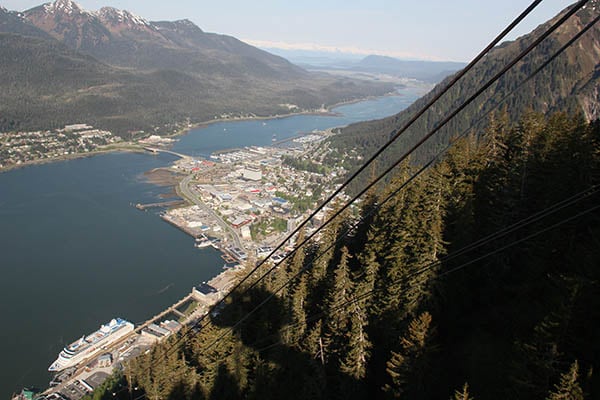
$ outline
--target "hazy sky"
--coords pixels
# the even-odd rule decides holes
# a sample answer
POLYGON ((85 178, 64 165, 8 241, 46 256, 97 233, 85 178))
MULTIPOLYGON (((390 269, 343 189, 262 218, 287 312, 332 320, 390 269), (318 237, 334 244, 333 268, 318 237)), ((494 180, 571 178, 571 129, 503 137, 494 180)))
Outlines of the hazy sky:
MULTIPOLYGON (((149 20, 161 20, 190 19, 205 31, 228 34, 256 45, 267 47, 330 49, 368 53, 385 54, 402 58, 411 58, 468 61, 517 15, 530 4, 531 0, 348 0, 215 0, 209 1, 193 0, 78 0, 78 4, 89 10, 96 10, 105 5, 128 10, 149 20)), ((519 35, 528 32, 574 1, 544 0, 537 10, 518 30, 519 35)), ((44 0, 0 0, 0 4, 9 9, 21 11, 40 4, 44 0)))

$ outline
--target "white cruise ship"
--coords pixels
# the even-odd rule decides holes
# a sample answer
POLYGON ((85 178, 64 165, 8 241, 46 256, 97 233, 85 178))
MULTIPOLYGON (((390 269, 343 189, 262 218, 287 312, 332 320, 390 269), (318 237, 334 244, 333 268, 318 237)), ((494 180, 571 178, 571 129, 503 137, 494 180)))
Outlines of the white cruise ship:
POLYGON ((61 371, 66 368, 71 367, 76 365, 84 359, 93 355, 99 352, 107 346, 114 342, 128 333, 134 330, 134 326, 131 322, 119 318, 111 320, 107 325, 102 325, 98 330, 87 336, 85 336, 65 347, 60 353, 57 359, 48 369, 50 371, 61 371))

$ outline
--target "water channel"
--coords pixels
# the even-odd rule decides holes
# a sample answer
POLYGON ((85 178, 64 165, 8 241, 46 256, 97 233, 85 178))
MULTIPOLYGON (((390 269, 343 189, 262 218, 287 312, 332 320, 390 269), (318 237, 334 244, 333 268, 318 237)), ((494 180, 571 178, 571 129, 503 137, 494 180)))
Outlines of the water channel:
MULTIPOLYGON (((121 317, 138 324, 187 294, 193 285, 210 279, 221 271, 222 261, 219 254, 211 248, 200 250, 193 247, 193 239, 160 219, 156 210, 145 212, 135 209, 131 204, 156 202, 169 189, 152 185, 144 179, 143 173, 153 168, 170 165, 176 158, 165 154, 157 156, 131 153, 114 153, 66 161, 32 166, 0 174, 0 313, 2 320, 0 331, 0 398, 7 398, 14 391, 24 386, 46 387, 51 375, 46 370, 64 345, 94 330, 114 317, 121 317)), ((423 86, 400 89, 398 96, 388 96, 334 108, 335 116, 302 115, 285 118, 214 123, 189 132, 172 147, 174 151, 195 156, 208 156, 215 151, 252 145, 269 146, 274 136, 280 140, 306 132, 392 115, 405 108, 425 92, 423 86)))

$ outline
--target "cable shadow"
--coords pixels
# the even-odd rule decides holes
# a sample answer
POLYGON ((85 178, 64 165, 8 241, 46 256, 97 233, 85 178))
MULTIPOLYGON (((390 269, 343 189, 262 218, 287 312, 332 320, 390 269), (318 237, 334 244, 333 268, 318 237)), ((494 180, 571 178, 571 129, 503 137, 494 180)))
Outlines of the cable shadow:
MULTIPOLYGON (((317 351, 313 355, 311 349, 319 349, 318 344, 306 342, 320 339, 313 335, 310 339, 305 334, 293 344, 283 344, 290 342, 290 333, 292 336, 298 332, 281 331, 285 326, 293 323, 291 306, 287 300, 275 296, 238 328, 234 335, 247 349, 251 350, 257 360, 249 373, 252 377, 252 382, 245 391, 241 391, 238 398, 285 399, 337 399, 364 398, 363 383, 340 371, 334 354, 324 354, 322 359, 317 351)), ((212 319, 214 325, 223 328, 229 328, 272 293, 261 288, 253 288, 241 298, 233 298, 233 303, 212 319)), ((221 366, 216 380, 230 381, 229 371, 221 366)), ((210 398, 235 398, 223 396, 218 387, 219 396, 210 398)))

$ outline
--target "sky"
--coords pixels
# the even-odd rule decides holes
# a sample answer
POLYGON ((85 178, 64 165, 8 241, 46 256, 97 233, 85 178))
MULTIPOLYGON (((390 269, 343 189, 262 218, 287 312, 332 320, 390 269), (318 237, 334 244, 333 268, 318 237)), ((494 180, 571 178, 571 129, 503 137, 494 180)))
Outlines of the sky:
MULTIPOLYGON (((381 54, 406 59, 469 61, 533 1, 531 0, 422 0, 418 1, 410 0, 223 0, 75 0, 86 10, 96 10, 106 5, 127 10, 148 20, 166 20, 189 19, 205 31, 226 34, 264 48, 271 48, 337 51, 359 54, 381 54)), ((575 0, 544 0, 537 8, 509 38, 513 39, 526 33, 555 15, 575 0)), ((0 0, 0 5, 11 10, 22 11, 41 4, 44 0, 0 0)))

